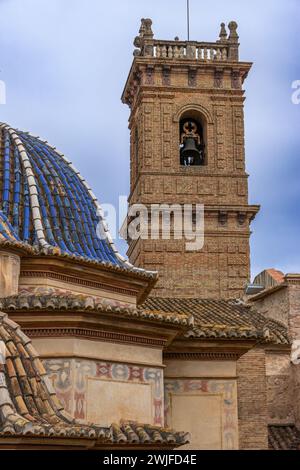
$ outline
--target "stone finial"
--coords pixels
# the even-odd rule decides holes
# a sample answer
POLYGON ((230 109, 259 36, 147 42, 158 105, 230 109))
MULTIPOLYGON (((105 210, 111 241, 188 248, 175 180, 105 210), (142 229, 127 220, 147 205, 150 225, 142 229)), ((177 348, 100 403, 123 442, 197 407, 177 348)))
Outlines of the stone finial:
POLYGON ((225 23, 221 23, 221 28, 219 36, 221 42, 223 42, 227 41, 227 33, 225 25, 225 23))
POLYGON ((147 19, 143 18, 141 20, 141 26, 139 31, 140 35, 140 37, 145 38, 152 39, 154 36, 152 29, 152 20, 148 18, 147 19))
POLYGON ((148 18, 149 19, 142 18, 141 20, 141 24, 139 32, 139 36, 137 36, 134 40, 134 45, 137 49, 134 50, 134 56, 147 55, 151 56, 152 54, 153 56, 153 45, 150 44, 154 36, 152 29, 152 20, 148 18))
POLYGON ((141 25, 139 31, 140 38, 141 37, 143 37, 145 32, 145 26, 144 21, 146 20, 142 18, 141 21, 141 25))
POLYGON ((228 59, 234 61, 238 61, 239 59, 239 35, 238 37, 237 30, 238 26, 236 22, 235 21, 231 21, 228 25, 230 32, 228 39, 230 47, 229 48, 229 54, 228 59))
POLYGON ((231 21, 228 25, 229 31, 230 29, 229 40, 232 42, 238 42, 239 37, 237 33, 238 24, 234 21, 231 21))

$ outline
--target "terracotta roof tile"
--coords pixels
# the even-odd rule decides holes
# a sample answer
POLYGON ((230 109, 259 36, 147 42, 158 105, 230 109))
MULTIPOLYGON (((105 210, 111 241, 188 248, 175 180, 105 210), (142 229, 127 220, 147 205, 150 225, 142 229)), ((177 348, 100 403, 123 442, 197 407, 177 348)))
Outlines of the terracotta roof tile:
MULTIPOLYGON (((5 312, 26 310, 35 311, 42 311, 51 308, 53 310, 69 310, 84 311, 113 314, 131 318, 141 319, 149 321, 173 324, 183 326, 191 326, 193 322, 191 314, 171 312, 143 308, 142 309, 131 306, 125 307, 115 305, 106 300, 83 295, 63 294, 54 296, 50 294, 45 295, 21 294, 16 296, 0 299, 0 309, 5 312)), ((20 337, 24 334, 21 331, 20 337)))
POLYGON ((151 448, 174 448, 189 442, 189 437, 188 433, 176 433, 170 430, 148 425, 140 425, 129 422, 124 422, 106 428, 76 421, 64 411, 47 377, 43 366, 29 339, 14 322, 8 319, 6 314, 0 313, 0 349, 1 353, 0 386, 0 446, 5 443, 6 438, 44 438, 47 445, 51 445, 51 438, 55 437, 67 439, 68 445, 72 445, 72 438, 93 440, 95 446, 105 446, 120 447, 130 445, 142 446, 147 445, 151 448), (9 356, 5 358, 5 349, 9 356))
POLYGON ((300 450, 300 431, 293 425, 270 425, 268 428, 268 434, 269 448, 272 450, 300 450))
POLYGON ((185 336, 192 339, 197 338, 244 339, 259 339, 265 342, 284 344, 289 344, 287 328, 279 322, 265 317, 254 309, 247 306, 240 301, 203 299, 196 298, 192 299, 180 298, 169 298, 149 297, 141 307, 147 311, 158 311, 175 315, 192 315, 194 319, 194 325, 189 331, 185 333, 185 336))
POLYGON ((284 281, 284 273, 278 270, 271 268, 272 269, 267 269, 266 272, 278 283, 283 283, 284 281))

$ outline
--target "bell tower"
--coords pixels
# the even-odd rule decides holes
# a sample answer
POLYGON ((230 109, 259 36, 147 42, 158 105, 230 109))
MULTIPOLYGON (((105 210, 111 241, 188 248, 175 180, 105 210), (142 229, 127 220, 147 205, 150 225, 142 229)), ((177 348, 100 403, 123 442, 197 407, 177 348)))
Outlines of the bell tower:
POLYGON ((131 171, 129 205, 142 204, 150 210, 146 220, 151 225, 153 217, 151 207, 161 205, 180 208, 191 207, 190 214, 194 224, 196 206, 204 205, 204 242, 202 248, 195 250, 188 249, 184 235, 180 238, 173 225, 171 237, 164 237, 162 233, 147 238, 129 239, 128 255, 131 263, 146 269, 159 271, 160 278, 152 295, 167 297, 235 298, 242 296, 250 275, 249 242, 251 222, 260 207, 248 204, 248 176, 245 169, 244 130, 244 92, 242 87, 252 63, 239 61, 239 41, 236 22, 229 22, 228 29, 222 23, 219 38, 216 42, 181 41, 177 38, 171 41, 154 39, 151 19, 142 19, 139 35, 134 41, 135 49, 133 62, 121 100, 129 106, 130 152, 131 171))

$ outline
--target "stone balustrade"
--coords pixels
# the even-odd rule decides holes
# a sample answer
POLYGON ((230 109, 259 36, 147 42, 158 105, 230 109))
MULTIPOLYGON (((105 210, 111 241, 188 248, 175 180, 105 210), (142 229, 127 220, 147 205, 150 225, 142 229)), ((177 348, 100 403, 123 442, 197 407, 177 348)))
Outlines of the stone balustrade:
POLYGON ((167 41, 154 40, 152 46, 149 44, 144 50, 144 55, 158 58, 179 59, 187 59, 203 61, 209 61, 213 60, 224 61, 228 60, 228 54, 229 46, 221 44, 214 43, 167 41))
POLYGON ((228 24, 229 32, 229 36, 224 23, 221 24, 219 39, 215 42, 180 41, 177 37, 170 41, 154 39, 154 35, 152 29, 152 23, 151 19, 141 19, 140 35, 135 38, 134 43, 136 48, 134 52, 134 56, 168 59, 176 59, 199 60, 199 62, 218 61, 239 61, 239 38, 237 32, 237 23, 232 21, 228 24))

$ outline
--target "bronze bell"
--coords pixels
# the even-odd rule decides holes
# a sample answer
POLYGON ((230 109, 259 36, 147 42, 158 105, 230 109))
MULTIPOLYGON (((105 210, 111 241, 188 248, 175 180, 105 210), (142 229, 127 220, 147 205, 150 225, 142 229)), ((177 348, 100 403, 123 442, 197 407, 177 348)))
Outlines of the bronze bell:
POLYGON ((188 165, 199 165, 201 162, 201 152, 197 149, 195 141, 196 140, 192 137, 187 137, 185 140, 183 150, 182 148, 181 154, 183 162, 183 164, 188 165))

